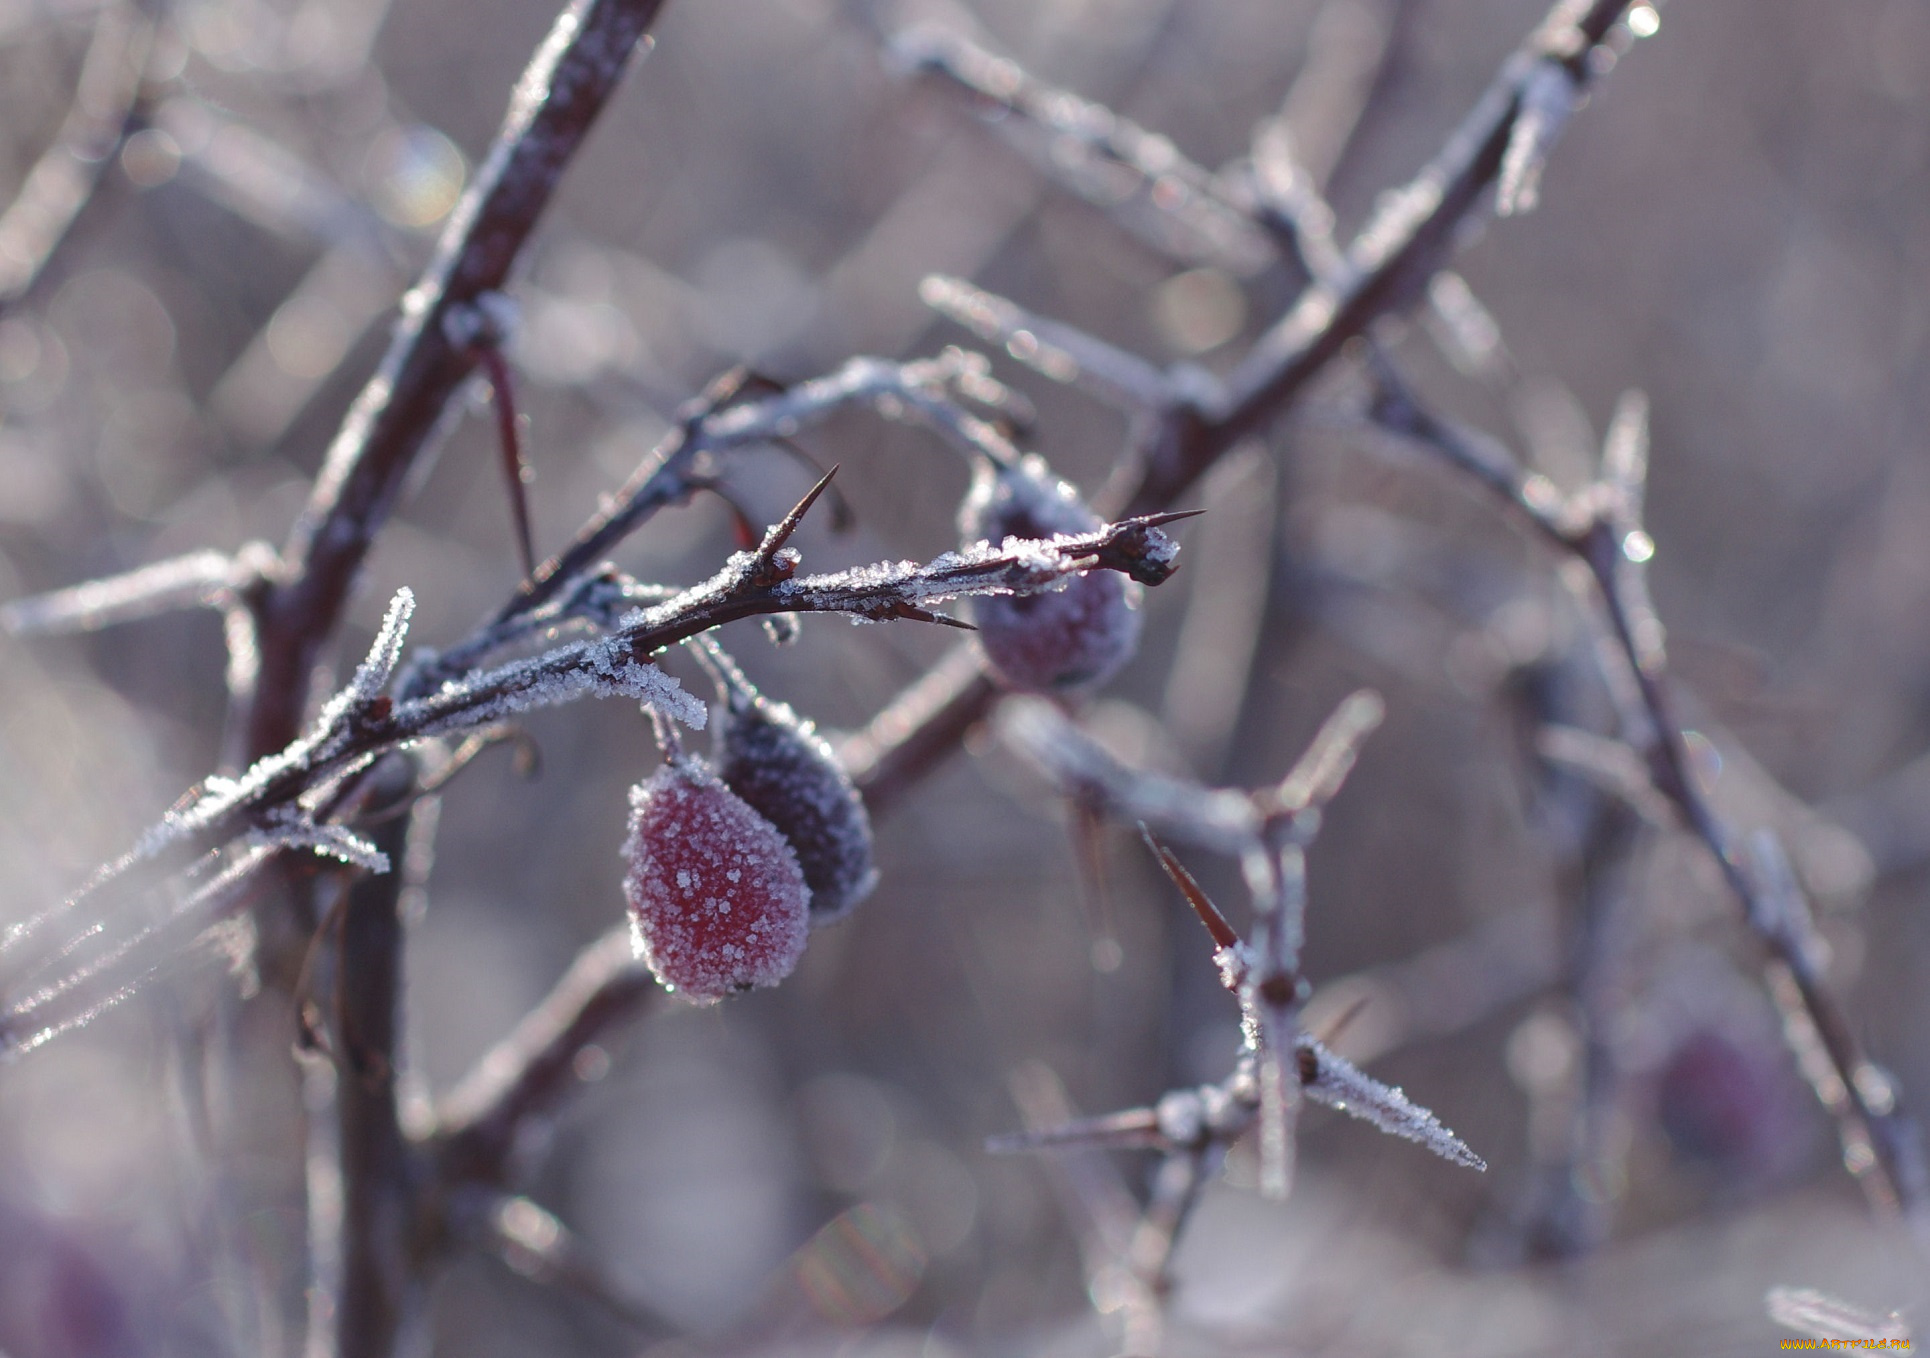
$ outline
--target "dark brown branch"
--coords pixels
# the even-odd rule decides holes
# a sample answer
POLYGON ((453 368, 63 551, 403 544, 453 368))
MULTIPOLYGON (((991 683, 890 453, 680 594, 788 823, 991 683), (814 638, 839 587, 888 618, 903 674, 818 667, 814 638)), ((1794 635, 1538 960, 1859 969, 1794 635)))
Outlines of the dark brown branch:
POLYGON ((295 738, 308 699, 310 674, 324 644, 340 621, 362 561, 395 503, 408 472, 431 439, 476 361, 451 334, 450 315, 502 287, 573 156, 581 146, 661 7, 663 0, 575 0, 562 14, 521 78, 492 152, 448 224, 429 269, 407 296, 390 349, 344 421, 284 554, 287 571, 260 606, 260 669, 256 701, 245 725, 243 763, 281 748, 295 738))
POLYGON ((361 873, 346 889, 336 963, 336 1021, 331 1037, 337 1062, 336 1107, 342 1185, 341 1282, 333 1318, 335 1358, 382 1358, 394 1352, 400 1330, 422 1301, 426 1282, 415 1256, 417 1163, 399 1122, 396 1087, 402 1017, 403 929, 399 908, 411 818, 401 814, 374 829, 370 838, 399 867, 384 875, 361 873))

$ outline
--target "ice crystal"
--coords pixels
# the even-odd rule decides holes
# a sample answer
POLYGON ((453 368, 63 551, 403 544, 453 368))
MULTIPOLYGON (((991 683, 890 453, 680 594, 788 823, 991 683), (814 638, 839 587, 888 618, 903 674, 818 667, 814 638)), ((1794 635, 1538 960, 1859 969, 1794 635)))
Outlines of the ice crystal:
POLYGON ((1414 1141, 1455 1164, 1485 1171, 1487 1163, 1442 1124, 1432 1112, 1408 1099, 1400 1088, 1380 1083, 1312 1038, 1302 1037, 1297 1045, 1303 1089, 1309 1099, 1365 1121, 1386 1133, 1414 1141))
POLYGON ((870 823, 862 799, 828 743, 786 705, 741 692, 726 702, 719 723, 718 774, 729 788, 778 829, 792 847, 811 892, 810 908, 813 925, 840 918, 873 890, 878 874, 873 862, 870 823))
POLYGON ((794 969, 806 943, 809 892, 794 852, 772 825, 726 787, 698 758, 674 759, 631 791, 633 812, 624 851, 630 867, 624 882, 638 952, 662 983, 700 1003, 712 1003, 730 993, 778 983, 794 969))

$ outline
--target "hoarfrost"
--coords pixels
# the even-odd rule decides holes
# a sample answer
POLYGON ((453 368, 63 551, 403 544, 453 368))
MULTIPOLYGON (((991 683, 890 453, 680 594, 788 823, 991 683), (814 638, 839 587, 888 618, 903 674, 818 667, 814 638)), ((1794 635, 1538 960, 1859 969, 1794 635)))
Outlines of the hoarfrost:
POLYGON ((1309 1099, 1366 1121, 1385 1132, 1420 1144, 1453 1163, 1484 1171, 1487 1163, 1442 1124, 1432 1112, 1408 1099, 1400 1088, 1378 1082, 1310 1037, 1302 1036, 1297 1044, 1304 1090, 1309 1099))
POLYGON ((631 791, 633 813, 624 851, 629 867, 624 883, 639 954, 662 983, 703 1005, 733 992, 778 983, 793 970, 806 945, 809 891, 793 850, 775 828, 721 782, 700 758, 669 762, 631 791))
POLYGON ((697 731, 704 728, 709 717, 705 705, 655 665, 634 659, 622 635, 571 644, 535 657, 448 682, 436 694, 397 709, 396 721, 420 737, 485 725, 525 711, 564 704, 586 696, 623 697, 635 700, 697 731))
POLYGON ((811 923, 815 927, 842 917, 873 891, 879 875, 873 862, 871 826, 863 801, 833 750, 810 723, 784 704, 761 697, 718 647, 707 641, 701 653, 729 692, 719 720, 718 773, 727 786, 780 831, 795 852, 810 892, 811 923))
POLYGON ((253 847, 307 850, 377 874, 387 873, 391 867, 389 857, 344 825, 318 823, 304 815, 279 817, 270 825, 252 830, 243 841, 253 847))
POLYGON ((230 589, 235 564, 225 553, 202 551, 141 567, 135 570, 0 606, 0 628, 19 634, 98 629, 128 619, 144 617, 173 608, 211 605, 230 589))

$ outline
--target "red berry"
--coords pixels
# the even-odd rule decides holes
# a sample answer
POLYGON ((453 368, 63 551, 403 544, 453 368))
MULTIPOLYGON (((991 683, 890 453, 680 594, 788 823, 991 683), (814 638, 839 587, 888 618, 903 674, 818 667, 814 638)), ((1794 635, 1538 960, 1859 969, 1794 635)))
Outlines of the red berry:
POLYGON ((776 827, 793 849, 810 892, 810 921, 815 926, 840 918, 873 890, 878 874, 873 864, 871 828, 863 801, 832 749, 810 722, 799 718, 787 705, 766 700, 745 686, 730 688, 718 724, 718 774, 731 790, 776 827))
MULTIPOLYGON (((1007 688, 1029 692, 1061 691, 1097 685, 1115 674, 1136 651, 1140 626, 1135 587, 1117 572, 1096 569, 1072 577, 1061 589, 1029 596, 979 596, 968 601, 970 619, 978 629, 977 640, 991 673, 1007 688)), ((1042 459, 1030 454, 1015 465, 981 464, 959 517, 964 540, 998 543, 1008 536, 1038 539, 1090 532, 1103 524, 1070 485, 1053 476, 1042 459)))
POLYGON ((806 945, 809 892, 793 849, 773 826, 716 778, 700 758, 674 758, 630 792, 633 812, 624 851, 630 867, 624 881, 638 952, 662 983, 700 1003, 711 1003, 730 993, 778 983, 793 970, 806 945))

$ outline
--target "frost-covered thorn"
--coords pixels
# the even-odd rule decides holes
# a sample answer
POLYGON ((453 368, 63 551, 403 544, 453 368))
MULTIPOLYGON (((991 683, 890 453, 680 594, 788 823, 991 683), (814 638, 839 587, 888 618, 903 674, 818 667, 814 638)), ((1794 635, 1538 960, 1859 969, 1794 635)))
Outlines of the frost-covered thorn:
POLYGON ((805 515, 829 486, 840 468, 835 464, 815 483, 786 515, 766 532, 754 555, 750 575, 752 582, 759 585, 770 585, 789 578, 794 573, 796 557, 792 553, 787 564, 781 553, 788 540, 795 532, 805 515))
POLYGON ((1141 821, 1139 828, 1143 839, 1169 878, 1185 898, 1209 933, 1218 951, 1237 947, 1241 940, 1228 921, 1173 852, 1158 840, 1145 823, 1141 821))
POLYGON ((1485 1172, 1488 1165, 1429 1110, 1409 1100, 1400 1088, 1378 1082, 1310 1037, 1302 1036, 1296 1044, 1297 1071, 1308 1099, 1368 1122, 1382 1131, 1415 1142, 1454 1163, 1485 1172))
POLYGON ((355 705, 366 706, 380 696, 394 672, 400 658, 416 603, 412 590, 405 586, 397 590, 367 654, 344 693, 355 705))

